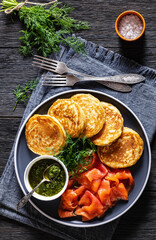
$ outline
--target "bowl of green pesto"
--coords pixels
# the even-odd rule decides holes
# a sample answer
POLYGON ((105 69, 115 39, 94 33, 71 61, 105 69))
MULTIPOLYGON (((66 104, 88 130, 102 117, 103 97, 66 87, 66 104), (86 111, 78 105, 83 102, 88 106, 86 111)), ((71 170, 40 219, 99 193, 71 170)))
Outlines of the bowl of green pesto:
POLYGON ((24 173, 24 182, 26 187, 29 193, 32 189, 33 189, 42 181, 44 172, 48 167, 48 169, 46 172, 46 177, 48 181, 44 181, 37 189, 33 194, 33 198, 34 197, 40 200, 48 201, 53 200, 61 196, 66 189, 68 184, 69 177, 67 167, 63 164, 64 163, 55 157, 47 155, 43 155, 45 156, 41 156, 37 157, 30 162, 27 166, 24 173))

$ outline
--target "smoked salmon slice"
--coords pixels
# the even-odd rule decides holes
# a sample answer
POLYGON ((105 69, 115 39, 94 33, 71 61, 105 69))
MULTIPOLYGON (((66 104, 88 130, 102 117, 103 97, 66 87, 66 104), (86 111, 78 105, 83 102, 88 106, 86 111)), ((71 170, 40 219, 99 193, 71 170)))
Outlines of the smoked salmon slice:
POLYGON ((93 167, 94 167, 100 170, 104 175, 104 176, 108 173, 108 169, 99 159, 97 155, 96 153, 94 159, 95 157, 95 161, 93 167))
POLYGON ((101 184, 99 188, 97 193, 99 198, 101 202, 105 207, 106 208, 110 207, 111 206, 110 193, 111 193, 110 182, 108 180, 104 179, 101 181, 101 184))
POLYGON ((67 189, 62 195, 62 199, 61 197, 62 203, 61 207, 64 209, 71 210, 72 210, 76 208, 78 204, 79 196, 81 196, 83 193, 85 189, 85 187, 84 186, 80 186, 80 187, 74 190, 72 189, 67 189))
POLYGON ((63 218, 70 217, 74 215, 74 211, 75 209, 78 205, 79 198, 81 197, 85 190, 85 188, 84 186, 80 186, 80 187, 74 190, 70 189, 67 189, 62 195, 61 200, 59 205, 59 209, 58 213, 61 218, 63 218))
POLYGON ((58 213, 61 219, 62 218, 66 218, 75 216, 73 212, 74 211, 70 211, 64 210, 63 209, 59 207, 58 209, 58 213))
POLYGON ((93 163, 92 168, 80 174, 69 180, 68 186, 66 191, 62 195, 60 203, 58 212, 60 217, 63 218, 70 217, 78 215, 82 216, 82 221, 88 221, 96 217, 101 217, 107 210, 115 205, 118 200, 128 200, 128 195, 130 191, 134 185, 134 180, 132 175, 129 169, 113 169, 106 167, 102 164, 95 153, 93 156, 94 160, 93 163), (75 182, 77 187, 76 189, 74 186, 75 182))
POLYGON ((119 183, 119 179, 116 177, 115 173, 109 172, 108 173, 105 178, 105 179, 110 181, 111 186, 116 185, 120 184, 119 183))
POLYGON ((74 183, 74 179, 69 179, 68 183, 67 188, 68 189, 72 188, 74 183))
POLYGON ((91 185, 90 188, 93 192, 94 193, 96 193, 98 190, 101 183, 101 179, 95 179, 97 180, 93 180, 91 185))
POLYGON ((84 176, 91 182, 94 180, 100 179, 104 177, 104 175, 101 171, 96 168, 94 168, 84 173, 84 176))
POLYGON ((119 183, 118 185, 111 188, 110 198, 113 205, 119 200, 121 199, 124 200, 128 200, 128 193, 123 183, 119 183))
POLYGON ((94 168, 90 170, 89 170, 86 172, 82 173, 81 178, 80 176, 77 180, 79 184, 81 184, 87 188, 87 189, 92 190, 96 192, 100 184, 100 178, 101 180, 104 176, 104 173, 103 173, 99 170, 95 168, 94 168))
POLYGON ((123 170, 119 170, 116 174, 116 178, 123 182, 128 192, 134 187, 134 180, 131 173, 129 169, 121 169, 123 170))
POLYGON ((77 215, 81 215, 82 217, 82 221, 87 221, 92 219, 96 217, 100 217, 102 216, 104 212, 104 208, 103 206, 96 196, 89 191, 87 189, 84 194, 81 198, 79 202, 79 207, 76 209, 75 214, 77 215))
POLYGON ((76 193, 71 189, 67 189, 62 195, 61 199, 62 203, 61 208, 64 209, 71 210, 75 209, 78 204, 78 197, 76 193))

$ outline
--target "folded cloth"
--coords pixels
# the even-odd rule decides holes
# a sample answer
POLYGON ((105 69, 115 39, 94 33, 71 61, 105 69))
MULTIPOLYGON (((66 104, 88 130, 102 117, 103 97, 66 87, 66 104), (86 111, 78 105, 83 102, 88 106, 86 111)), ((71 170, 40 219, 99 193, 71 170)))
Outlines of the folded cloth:
MULTIPOLYGON (((156 127, 156 88, 155 90, 156 82, 156 71, 147 67, 138 64, 116 53, 115 53, 93 43, 85 41, 87 54, 85 55, 77 54, 71 49, 62 46, 60 52, 57 54, 53 54, 51 57, 64 62, 70 67, 78 71, 99 76, 114 75, 122 73, 136 73, 144 75, 146 79, 145 83, 140 83, 133 86, 131 93, 119 93, 107 88, 99 83, 95 82, 83 82, 75 84, 75 86, 66 88, 61 87, 57 88, 43 87, 40 80, 28 103, 22 119, 21 124, 32 110, 43 101, 53 95, 60 92, 72 89, 92 89, 112 95, 123 102, 132 109, 141 121, 145 129, 150 140, 151 141, 154 135, 156 127)), ((46 232, 50 233, 56 237, 59 237, 65 239, 83 240, 88 239, 92 240, 97 239, 102 240, 100 239, 110 240, 118 223, 118 219, 110 223, 101 226, 89 228, 75 228, 62 225, 52 221, 42 215, 29 203, 18 212, 15 211, 15 207, 19 200, 23 195, 16 178, 13 159, 14 157, 14 145, 13 147, 8 162, 0 180, 0 214, 9 218, 28 225, 46 232)), ((41 81, 42 76, 40 76, 41 81)))

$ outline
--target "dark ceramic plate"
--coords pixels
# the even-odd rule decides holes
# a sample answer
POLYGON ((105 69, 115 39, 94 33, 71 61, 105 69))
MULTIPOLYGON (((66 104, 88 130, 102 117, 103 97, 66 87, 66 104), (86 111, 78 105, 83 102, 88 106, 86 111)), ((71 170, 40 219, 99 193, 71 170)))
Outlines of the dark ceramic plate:
POLYGON ((60 219, 57 212, 59 200, 45 202, 32 197, 30 202, 39 212, 48 218, 62 224, 70 226, 81 227, 91 227, 100 225, 105 224, 109 222, 114 220, 122 215, 132 207, 138 199, 142 193, 146 185, 149 176, 151 164, 151 155, 149 142, 145 131, 142 125, 136 116, 128 107, 118 100, 108 95, 101 92, 88 90, 74 90, 68 91, 55 95, 42 103, 32 111, 23 124, 19 132, 16 143, 15 148, 15 154, 14 158, 15 164, 15 169, 18 181, 21 188, 24 194, 28 193, 24 184, 24 172, 27 165, 31 160, 37 156, 32 152, 28 149, 25 137, 25 125, 28 120, 32 115, 36 114, 46 114, 48 109, 54 101, 60 98, 68 98, 77 93, 89 93, 93 95, 99 99, 99 100, 108 102, 116 106, 120 111, 124 119, 124 126, 130 127, 134 130, 139 133, 144 142, 144 151, 142 156, 140 160, 132 167, 130 169, 134 178, 135 184, 134 188, 130 194, 128 201, 119 201, 112 209, 108 210, 104 216, 99 219, 95 219, 89 222, 83 222, 79 219, 76 218, 60 219))

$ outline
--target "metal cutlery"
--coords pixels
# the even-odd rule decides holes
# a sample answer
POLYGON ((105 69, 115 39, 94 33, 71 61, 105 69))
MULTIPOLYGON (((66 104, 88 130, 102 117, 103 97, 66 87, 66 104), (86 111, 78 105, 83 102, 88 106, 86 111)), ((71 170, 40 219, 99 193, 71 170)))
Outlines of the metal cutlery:
MULTIPOLYGON (((78 81, 94 80, 99 82, 107 87, 117 91, 124 92, 129 92, 133 89, 131 87, 126 84, 133 84, 141 82, 145 80, 145 79, 142 75, 136 74, 124 74, 113 76, 101 77, 97 77, 78 72, 67 67, 65 63, 55 60, 36 55, 34 55, 33 66, 49 71, 60 74, 66 73, 70 73, 78 75, 84 77, 82 78, 83 79, 79 78, 76 79, 76 77, 72 75, 68 75, 68 79, 66 75, 62 76, 62 78, 66 78, 67 82, 63 82, 62 84, 64 84, 62 86, 72 86, 78 81), (70 84, 69 81, 73 81, 70 84)), ((56 77, 56 75, 49 76, 48 74, 48 79, 52 78, 52 76, 54 81, 58 80, 61 80, 59 75, 57 75, 57 79, 55 80, 54 80, 54 76, 56 77)), ((45 84, 53 86, 53 82, 49 83, 45 82, 45 84)), ((57 82, 54 82, 55 86, 57 86, 56 84, 57 82)), ((59 83, 59 86, 61 86, 59 83)))
MULTIPOLYGON (((58 60, 49 59, 41 56, 35 55, 34 56, 34 60, 32 65, 36 67, 44 69, 55 73, 62 74, 66 73, 75 74, 82 76, 89 77, 89 79, 93 78, 95 79, 95 76, 89 75, 79 72, 78 72, 67 67, 65 63, 57 61, 58 60)), ((120 74, 122 75, 109 76, 109 77, 108 81, 119 82, 121 81, 118 79, 122 78, 123 82, 129 84, 133 84, 141 82, 145 80, 145 79, 142 75, 136 74, 120 74)), ((104 77, 100 77, 101 78, 102 81, 104 77)), ((96 79, 100 78, 98 77, 96 77, 96 79)))
POLYGON ((54 80, 58 81, 59 80, 66 81, 68 85, 69 84, 71 83, 68 81, 71 81, 73 86, 74 81, 76 83, 78 81, 93 81, 91 80, 98 81, 102 81, 118 83, 131 84, 135 84, 143 81, 146 79, 142 76, 137 74, 123 74, 112 76, 99 77, 93 76, 89 76, 77 77, 73 75, 49 75, 51 74, 44 76, 44 79, 54 80))
MULTIPOLYGON (((111 82, 108 81, 108 77, 102 77, 97 79, 93 77, 94 78, 87 77, 79 78, 73 75, 42 75, 42 84, 45 86, 61 87, 62 86, 72 86, 76 83, 81 81, 92 80, 90 81, 94 80, 100 82, 101 84, 106 83, 108 84, 108 88, 110 86, 111 88, 111 82)), ((118 87, 118 91, 126 92, 130 92, 132 90, 130 86, 126 84, 121 84, 120 81, 120 77, 117 83, 116 83, 118 87), (124 85, 124 89, 123 87, 124 85)))
POLYGON ((45 70, 60 74, 69 73, 76 74, 82 76, 90 76, 83 73, 78 72, 67 67, 65 63, 63 62, 62 62, 55 60, 43 57, 38 55, 34 55, 33 62, 32 62, 33 64, 32 65, 36 67, 41 68, 45 70))

